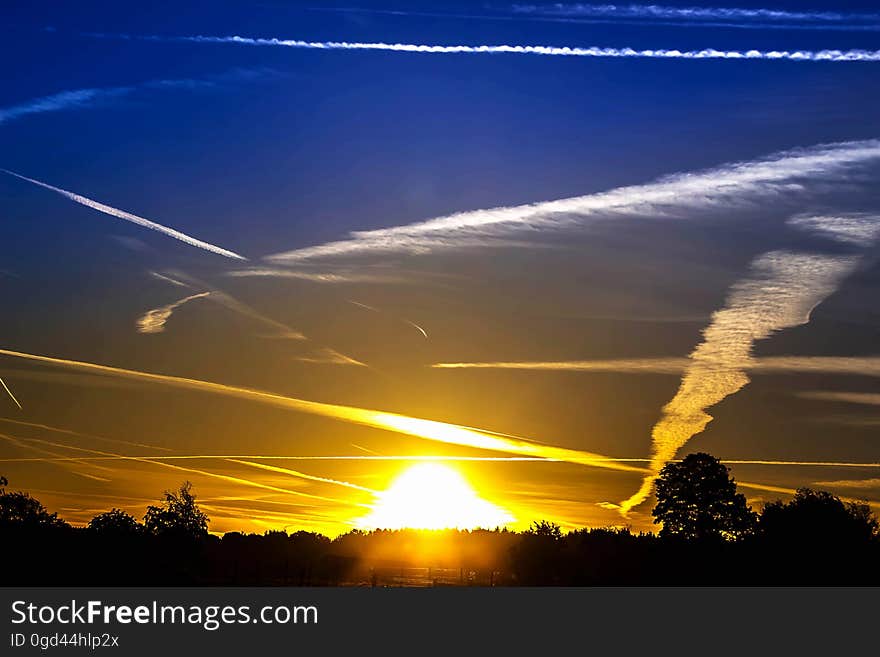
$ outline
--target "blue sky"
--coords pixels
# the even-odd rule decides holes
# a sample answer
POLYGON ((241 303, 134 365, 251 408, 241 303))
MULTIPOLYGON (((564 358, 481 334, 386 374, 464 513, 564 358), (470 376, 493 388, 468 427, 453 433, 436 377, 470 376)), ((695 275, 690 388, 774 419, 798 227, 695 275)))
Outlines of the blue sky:
MULTIPOLYGON (((667 458, 699 447, 733 460, 876 462, 876 376, 854 375, 872 363, 734 363, 707 334, 767 322, 743 347, 759 357, 871 358, 880 323, 871 301, 880 280, 874 241, 880 61, 570 57, 530 54, 450 54, 298 48, 179 40, 196 36, 377 43, 746 51, 878 51, 880 20, 864 3, 723 3, 706 17, 659 18, 642 9, 617 10, 468 3, 361 3, 343 10, 324 3, 160 3, 10 3, 4 6, 2 56, 9 64, 0 94, 0 167, 160 224, 248 258, 238 263, 78 203, 14 176, 0 175, 0 293, 10 318, 0 326, 0 348, 240 386, 334 404, 390 411, 525 437, 579 452, 630 458, 659 458, 664 412, 691 384, 701 395, 715 384, 699 377, 701 343, 731 389, 719 399, 699 397, 713 420, 697 432, 694 417, 681 421, 694 435, 667 458), (137 332, 143 314, 206 291, 208 296, 173 307, 155 334, 137 332), (617 365, 602 375, 571 363, 677 357, 678 364, 617 365), (520 363, 519 368, 435 368, 438 363, 520 363), (583 199, 564 209, 521 207, 560 199, 583 199), (785 285, 787 296, 768 301, 754 291, 785 285), (422 222, 467 212, 426 233, 422 222), (486 209, 512 208, 497 228, 486 209), (730 382, 741 369, 750 380, 738 389, 730 382), (757 320, 748 313, 777 303, 757 320), (754 8, 791 14, 769 18, 754 8)), ((345 454, 356 445, 386 454, 495 453, 420 441, 387 431, 215 399, 186 390, 170 393, 6 358, 0 371, 23 408, 3 407, 4 417, 107 437, 127 435, 184 453, 345 454)), ((525 522, 542 513, 574 525, 622 523, 618 508, 650 475, 574 465, 510 463, 469 470, 474 483, 525 522)), ((172 485, 182 474, 141 466, 134 484, 123 470, 83 477, 50 463, 7 464, 13 484, 47 491, 75 517, 87 515, 99 495, 139 497, 172 485)), ((740 480, 781 489, 837 481, 836 493, 880 500, 876 469, 743 465, 735 467, 740 480)), ((353 521, 352 510, 291 511, 286 523, 265 510, 280 500, 249 499, 269 527, 296 521, 333 532, 353 521)), ((331 463, 314 472, 380 487, 398 472, 397 466, 331 463)), ((220 528, 234 528, 242 514, 219 507, 220 528)), ((626 522, 651 524, 642 498, 626 522)), ((212 498, 217 481, 190 473, 212 498)), ((3 449, 29 453, 21 435, 3 449)), ((695 3, 665 3, 670 17, 695 3)), ((276 486, 281 474, 249 473, 276 486)), ((771 491, 751 488, 756 503, 771 491)))

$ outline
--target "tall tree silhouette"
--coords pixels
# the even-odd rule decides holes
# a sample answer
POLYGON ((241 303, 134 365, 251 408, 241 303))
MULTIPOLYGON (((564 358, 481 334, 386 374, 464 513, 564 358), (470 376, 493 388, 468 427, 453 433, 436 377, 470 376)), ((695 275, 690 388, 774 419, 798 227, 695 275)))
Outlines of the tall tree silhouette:
POLYGON ((161 506, 148 506, 144 519, 144 526, 147 532, 154 535, 184 538, 201 538, 207 536, 208 516, 200 510, 196 502, 196 498, 192 491, 192 482, 186 481, 175 491, 165 491, 164 495, 165 499, 161 506))
POLYGON ((717 458, 705 453, 694 453, 677 463, 668 463, 661 471, 656 482, 656 493, 657 503, 652 512, 655 523, 662 523, 661 538, 674 536, 689 539, 737 539, 753 533, 756 522, 756 514, 748 507, 744 496, 736 492, 736 484, 729 471, 717 458))

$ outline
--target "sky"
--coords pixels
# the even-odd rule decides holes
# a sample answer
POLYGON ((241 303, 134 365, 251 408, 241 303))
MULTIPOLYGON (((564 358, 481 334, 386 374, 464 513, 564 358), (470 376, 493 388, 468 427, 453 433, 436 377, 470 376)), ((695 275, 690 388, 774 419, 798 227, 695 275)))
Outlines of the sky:
POLYGON ((653 479, 666 462, 700 450, 726 461, 753 507, 808 485, 880 506, 880 314, 875 303, 880 282, 880 6, 838 2, 698 4, 694 1, 651 5, 400 2, 322 3, 187 3, 5 2, 0 49, 8 65, 0 92, 0 380, 0 473, 74 524, 115 506, 140 516, 164 491, 190 479, 215 531, 314 530, 334 535, 389 516, 388 487, 412 496, 414 481, 451 493, 443 512, 469 520, 487 504, 513 529, 547 518, 565 527, 622 526, 650 530, 653 479), (424 463, 443 464, 461 480, 445 479, 413 476, 424 463))

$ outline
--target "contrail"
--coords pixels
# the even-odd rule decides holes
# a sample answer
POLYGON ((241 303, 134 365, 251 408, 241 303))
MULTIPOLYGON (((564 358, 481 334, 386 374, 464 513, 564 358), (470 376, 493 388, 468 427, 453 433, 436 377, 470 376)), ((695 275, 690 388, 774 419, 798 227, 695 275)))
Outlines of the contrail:
MULTIPOLYGON (((511 13, 464 13, 432 11, 386 10, 348 7, 340 8, 313 7, 308 9, 316 11, 449 19, 500 21, 527 21, 574 24, 607 25, 631 25, 669 27, 724 28, 761 30, 858 31, 880 31, 880 26, 874 22, 862 22, 880 20, 880 14, 838 14, 830 12, 805 13, 801 12, 775 12, 771 10, 756 10, 779 16, 763 15, 745 15, 733 13, 720 13, 728 10, 719 10, 717 15, 694 16, 681 13, 684 8, 671 8, 651 6, 577 5, 564 5, 556 4, 549 6, 514 6, 511 13), (665 9, 680 13, 662 14, 665 9), (582 12, 575 11, 576 7, 584 8, 582 12), (600 14, 602 8, 609 11, 600 14)), ((710 13, 711 8, 696 8, 710 13)), ((732 10, 749 12, 753 10, 732 10)))
POLYGON ((210 292, 210 299, 215 302, 243 316, 265 325, 278 332, 276 337, 282 337, 286 339, 307 340, 307 336, 283 323, 266 316, 222 290, 208 285, 181 272, 169 272, 178 278, 173 278, 163 274, 159 274, 160 279, 175 285, 183 286, 192 289, 204 289, 210 292))
POLYGON ((296 361, 305 363, 352 366, 368 367, 366 364, 339 352, 331 348, 324 347, 314 351, 310 356, 297 356, 292 359, 296 361))
POLYGON ((112 472, 112 469, 93 463, 85 463, 81 459, 71 458, 64 458, 59 453, 39 448, 32 445, 25 444, 24 439, 21 440, 9 435, 0 433, 0 437, 8 442, 21 449, 30 450, 42 454, 48 455, 50 458, 43 458, 44 462, 52 463, 78 476, 96 481, 108 482, 112 480, 106 478, 78 471, 71 466, 75 464, 85 467, 89 467, 105 471, 112 472))
POLYGON ((172 449, 142 443, 102 437, 44 424, 24 421, 11 419, 11 418, 0 417, 0 422, 5 422, 21 426, 36 428, 52 432, 85 438, 91 440, 121 444, 133 447, 138 447, 167 452, 173 451, 172 449))
POLYGON ((684 7, 631 4, 622 5, 602 4, 570 4, 556 3, 549 5, 513 5, 512 9, 514 13, 547 15, 634 18, 651 18, 693 20, 748 20, 771 21, 838 22, 849 21, 880 21, 880 13, 821 11, 791 11, 762 8, 684 7))
POLYGON ((211 292, 205 292, 185 297, 171 304, 150 310, 137 320, 138 332, 142 333, 151 334, 163 332, 167 321, 176 309, 181 306, 190 301, 210 296, 211 292))
POLYGON ((607 47, 578 47, 535 45, 445 45, 369 42, 325 41, 311 41, 270 37, 214 36, 197 35, 189 36, 165 36, 93 35, 121 38, 132 38, 153 41, 288 47, 297 49, 359 51, 382 51, 427 54, 506 54, 601 58, 648 58, 701 60, 714 59, 737 60, 785 60, 803 62, 880 62, 880 50, 822 50, 818 51, 798 50, 721 50, 710 48, 700 50, 615 48, 607 47))
MULTIPOLYGON (((441 369, 492 369, 538 371, 583 372, 629 374, 647 374, 678 375, 686 371, 691 364, 690 358, 642 358, 636 359, 579 360, 567 361, 516 361, 435 363, 430 367, 441 369)), ((750 372, 769 373, 809 372, 820 373, 847 374, 863 376, 880 377, 880 357, 831 357, 809 356, 783 356, 775 357, 752 358, 741 363, 742 369, 750 372)))
POLYGON ((149 273, 155 278, 163 281, 175 286, 184 287, 189 287, 188 285, 171 277, 161 273, 153 271, 149 273))
MULTIPOLYGON (((400 321, 415 329, 422 334, 425 339, 428 339, 428 335, 424 328, 409 319, 403 318, 399 318, 400 321)), ((372 312, 379 313, 383 313, 379 309, 374 307, 357 301, 349 300, 348 302, 353 305, 372 312)))
MULTIPOLYGON (((173 284, 178 284, 193 289, 198 288, 207 289, 210 294, 210 299, 231 310, 265 325, 278 332, 266 337, 304 341, 309 341, 308 337, 301 332, 283 323, 266 316, 222 290, 210 286, 181 272, 175 272, 176 279, 165 276, 161 276, 173 284)), ((350 365, 370 368, 367 364, 357 360, 330 347, 319 347, 311 355, 295 358, 298 361, 317 364, 350 365)))
POLYGON ((235 459, 227 459, 228 461, 253 467, 318 482, 337 485, 373 494, 375 494, 379 491, 345 481, 312 475, 307 474, 302 472, 251 461, 235 459))
MULTIPOLYGON (((74 457, 59 456, 51 458, 9 457, 0 459, 0 463, 30 463, 75 461, 80 462, 149 459, 166 461, 211 460, 221 460, 234 462, 255 461, 319 461, 416 462, 420 461, 455 462, 494 462, 565 463, 556 459, 536 457, 495 457, 473 456, 421 455, 264 455, 245 454, 176 454, 172 455, 133 455, 74 457)), ((816 461, 757 459, 733 459, 721 458, 724 464, 729 465, 840 468, 880 468, 880 462, 816 461)), ((651 463, 651 458, 604 457, 606 461, 626 463, 651 463)), ((681 459, 671 459, 670 462, 681 462, 681 459)), ((325 480, 329 483, 340 483, 335 480, 325 480)), ((327 478, 317 478, 319 482, 327 478)), ((344 486, 348 482, 341 482, 344 486)))
POLYGON ((193 379, 138 371, 85 362, 0 349, 0 355, 119 377, 168 385, 179 388, 209 392, 258 402, 351 423, 444 443, 515 454, 523 456, 534 456, 628 472, 644 472, 643 468, 606 460, 603 456, 587 452, 545 445, 519 438, 443 422, 411 417, 395 413, 299 399, 268 392, 193 379))
POLYGON ((262 267, 251 267, 251 268, 229 271, 225 275, 231 277, 244 277, 283 278, 300 280, 317 283, 336 284, 354 284, 365 283, 388 284, 408 284, 412 282, 400 276, 352 272, 345 271, 339 272, 318 272, 262 267))
POLYGON ((133 457, 92 449, 83 448, 37 439, 26 439, 30 442, 36 442, 83 452, 112 457, 121 460, 127 460, 147 463, 183 472, 201 475, 243 485, 317 500, 337 503, 350 504, 357 506, 367 506, 362 504, 357 504, 341 500, 261 483, 235 476, 176 465, 157 460, 153 457, 133 457))
POLYGON ((192 246, 230 258, 242 260, 247 260, 243 256, 209 243, 199 240, 184 233, 122 210, 104 204, 80 195, 22 175, 6 169, 0 169, 0 171, 58 193, 75 202, 98 211, 164 234, 192 246))
MULTIPOLYGON (((84 362, 0 349, 0 354, 48 364, 172 386, 184 389, 196 390, 240 398, 298 411, 443 443, 514 454, 652 476, 654 470, 593 453, 546 445, 519 438, 447 423, 380 411, 304 400, 262 391, 187 378, 143 372, 84 362)), ((216 473, 186 468, 161 461, 155 455, 146 459, 90 450, 81 450, 124 459, 139 460, 193 473, 291 494, 306 494, 216 473)), ((757 483, 739 481, 741 487, 793 495, 794 490, 757 483)))
POLYGON ((388 228, 350 233, 350 238, 268 256, 267 260, 281 264, 287 264, 324 258, 337 258, 355 255, 398 253, 422 253, 443 249, 494 245, 502 235, 525 230, 556 230, 581 226, 592 220, 622 217, 680 217, 685 210, 735 207, 756 199, 804 194, 804 179, 821 179, 843 175, 851 169, 880 159, 880 140, 873 139, 824 145, 781 152, 766 158, 723 165, 712 169, 665 177, 651 183, 622 187, 589 195, 516 206, 499 207, 462 212, 388 228))
POLYGON ((21 405, 15 396, 2 378, 0 378, 0 384, 9 396, 19 409, 19 410, 23 410, 21 405))

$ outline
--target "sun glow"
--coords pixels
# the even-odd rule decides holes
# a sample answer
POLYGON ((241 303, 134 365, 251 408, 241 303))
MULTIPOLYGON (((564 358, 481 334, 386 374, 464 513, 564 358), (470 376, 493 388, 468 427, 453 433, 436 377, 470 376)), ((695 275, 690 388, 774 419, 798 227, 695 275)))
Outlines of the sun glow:
POLYGON ((447 466, 436 463, 420 463, 409 468, 394 480, 387 490, 380 492, 371 513, 358 521, 359 527, 369 529, 398 529, 407 528, 437 530, 450 528, 465 529, 499 527, 514 521, 513 516, 505 510, 481 498, 459 472, 447 466))

